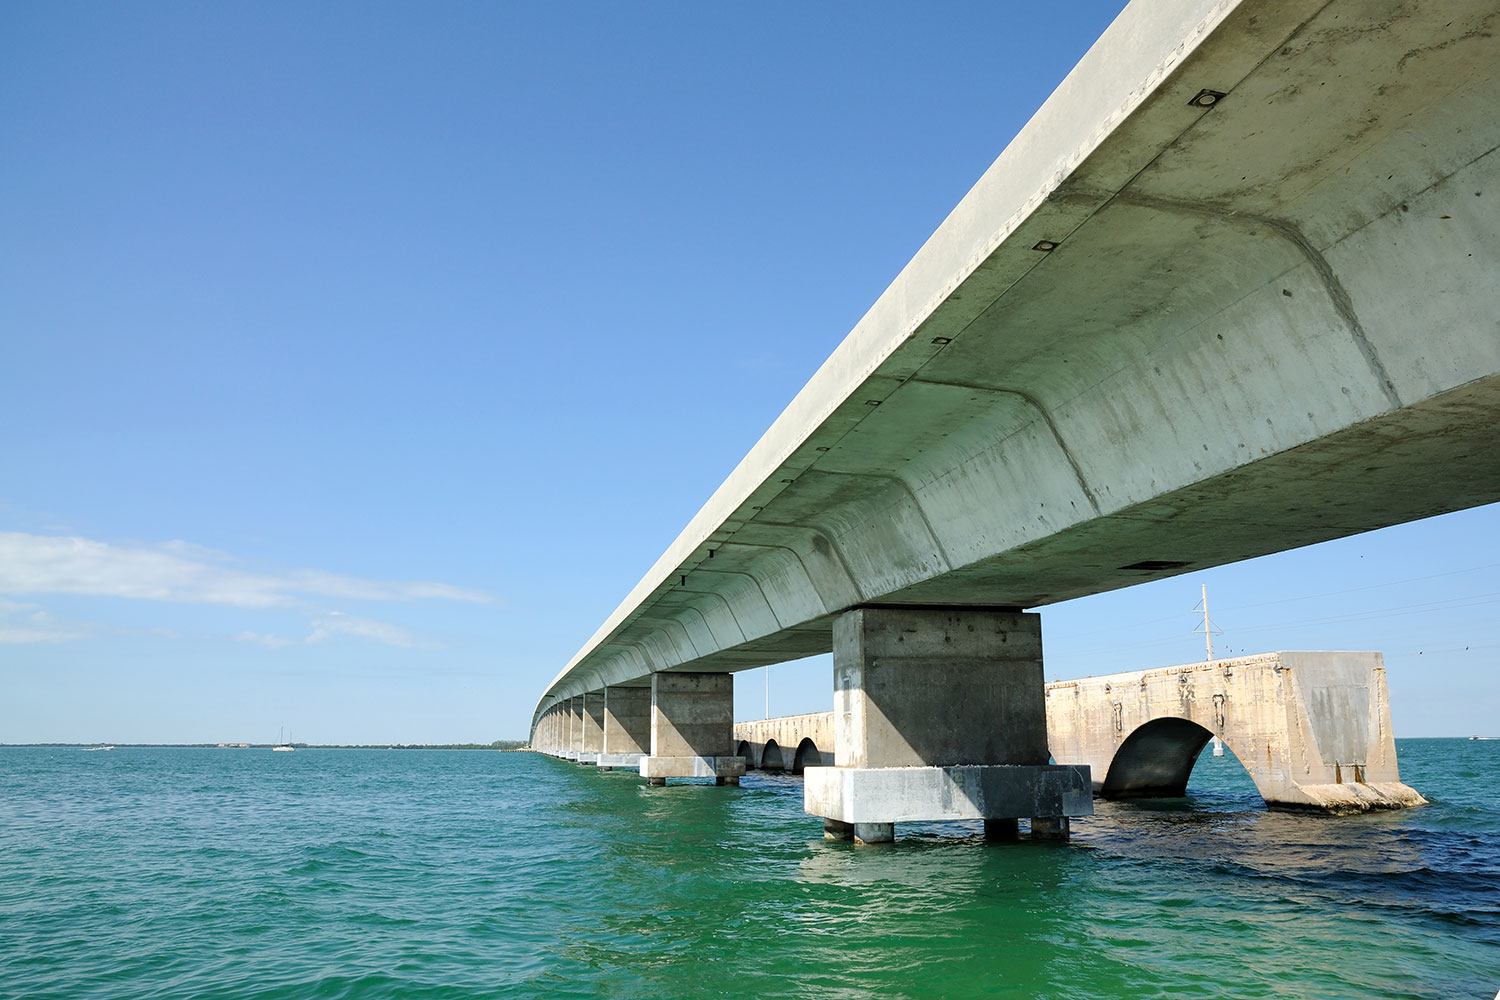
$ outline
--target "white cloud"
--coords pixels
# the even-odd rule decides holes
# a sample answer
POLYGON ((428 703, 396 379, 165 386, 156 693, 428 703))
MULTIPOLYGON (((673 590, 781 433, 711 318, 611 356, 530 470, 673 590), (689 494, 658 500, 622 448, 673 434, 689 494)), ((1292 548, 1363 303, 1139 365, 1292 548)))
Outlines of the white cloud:
POLYGON ((338 637, 353 637, 404 648, 430 648, 432 644, 393 624, 352 616, 339 612, 333 612, 322 616, 315 621, 311 632, 305 641, 310 644, 338 637))
POLYGON ((231 556, 180 541, 156 545, 117 545, 80 537, 0 532, 0 593, 21 594, 59 593, 258 608, 296 605, 307 597, 392 602, 431 600, 488 603, 492 600, 487 594, 434 582, 391 582, 350 577, 314 570, 260 573, 237 568, 231 556))
POLYGON ((36 605, 0 599, 0 644, 15 644, 60 642, 79 638, 81 633, 56 621, 49 613, 36 605))
POLYGON ((341 638, 353 638, 371 641, 402 648, 436 648, 437 644, 390 623, 353 616, 340 612, 330 612, 319 616, 310 623, 310 630, 305 638, 295 639, 280 635, 244 630, 232 636, 233 641, 260 645, 272 649, 278 649, 293 645, 311 645, 341 638))

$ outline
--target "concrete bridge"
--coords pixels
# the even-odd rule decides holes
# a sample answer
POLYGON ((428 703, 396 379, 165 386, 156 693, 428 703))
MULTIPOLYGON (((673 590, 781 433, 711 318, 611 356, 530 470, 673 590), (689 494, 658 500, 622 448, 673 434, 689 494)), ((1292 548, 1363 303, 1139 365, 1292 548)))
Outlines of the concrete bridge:
MULTIPOLYGON (((1046 684, 1047 736, 1052 757, 1059 763, 1089 765, 1095 793, 1112 798, 1181 796, 1195 761, 1211 738, 1217 737, 1239 757, 1268 806, 1340 813, 1409 807, 1426 801, 1400 780, 1382 656, 1374 652, 1278 652, 1046 684)), ((834 739, 833 712, 791 716, 735 724, 737 751, 752 767, 796 773, 828 760, 834 739)))
POLYGON ((733 729, 737 755, 745 759, 747 768, 801 774, 807 766, 834 766, 834 728, 832 712, 821 712, 737 723, 733 729))
POLYGON ((1022 610, 1500 499, 1500 279, 1500 0, 1136 0, 1122 12, 625 599, 542 692, 533 717, 533 742, 556 749, 577 724, 580 754, 607 753, 610 732, 650 779, 695 775, 738 780, 730 698, 733 672, 834 649, 837 767, 811 771, 806 792, 834 834, 886 840, 896 820, 982 815, 1004 837, 1014 817, 1044 818, 1043 830, 1091 809, 1089 768, 1048 765, 1039 618, 1022 610), (610 716, 617 689, 650 690, 645 729, 610 716))

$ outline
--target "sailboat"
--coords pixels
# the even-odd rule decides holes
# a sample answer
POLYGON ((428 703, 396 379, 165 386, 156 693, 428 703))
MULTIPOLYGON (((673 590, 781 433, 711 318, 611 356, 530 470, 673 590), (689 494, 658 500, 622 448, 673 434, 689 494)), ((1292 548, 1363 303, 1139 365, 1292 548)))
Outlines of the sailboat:
POLYGON ((273 752, 293 752, 295 748, 290 741, 282 741, 279 734, 278 743, 272 747, 273 752))

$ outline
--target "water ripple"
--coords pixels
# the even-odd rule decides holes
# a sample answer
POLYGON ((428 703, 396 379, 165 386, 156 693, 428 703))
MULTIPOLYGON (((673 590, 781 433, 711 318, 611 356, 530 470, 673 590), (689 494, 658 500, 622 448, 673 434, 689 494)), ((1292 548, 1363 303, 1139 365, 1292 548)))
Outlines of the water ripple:
POLYGON ((1500 982, 1500 803, 1483 778, 1500 764, 1500 743, 1402 741, 1403 772, 1435 805, 1408 813, 1334 819, 1266 812, 1232 759, 1204 758, 1184 801, 1100 805, 1096 817, 1076 823, 1073 845, 982 845, 977 824, 908 824, 896 844, 871 850, 822 841, 819 822, 802 814, 800 779, 753 773, 741 788, 649 787, 629 774, 603 774, 534 755, 467 752, 120 750, 108 755, 58 749, 0 749, 0 996, 33 997, 818 997, 1427 997, 1492 996, 1500 982))

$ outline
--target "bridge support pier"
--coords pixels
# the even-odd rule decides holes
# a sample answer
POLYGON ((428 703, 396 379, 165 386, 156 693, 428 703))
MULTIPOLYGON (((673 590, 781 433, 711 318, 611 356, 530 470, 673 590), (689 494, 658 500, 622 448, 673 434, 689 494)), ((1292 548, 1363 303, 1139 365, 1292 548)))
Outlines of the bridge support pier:
POLYGON ((1033 840, 1046 840, 1067 841, 1070 837, 1070 822, 1068 817, 1038 817, 1032 819, 1031 830, 1031 836, 1033 840))
MULTIPOLYGON (((835 766, 805 769, 804 811, 824 818, 826 836, 851 836, 858 843, 891 841, 897 822, 972 819, 1007 821, 1030 817, 1043 836, 1066 836, 1068 816, 1093 814, 1089 768, 1049 765, 1039 615, 1016 612, 963 609, 861 608, 846 613, 834 622, 834 700, 835 766)), ((1010 832, 1010 824, 995 825, 997 839, 1010 832)))
POLYGON ((824 819, 824 839, 852 841, 860 845, 890 843, 894 841, 894 823, 848 823, 831 819, 824 819))
POLYGON ((650 754, 640 759, 640 772, 652 785, 664 784, 668 777, 713 777, 716 784, 738 784, 745 770, 745 760, 733 754, 733 675, 726 673, 670 673, 655 673, 652 677, 651 697, 650 754))
POLYGON ((585 693, 580 699, 580 732, 578 764, 596 765, 602 746, 605 693, 601 691, 585 693))
POLYGON ((582 697, 572 697, 566 703, 565 715, 566 738, 561 755, 565 759, 577 762, 581 750, 582 730, 582 697))
POLYGON ((1012 818, 1001 818, 983 820, 984 839, 991 841, 1012 842, 1020 840, 1019 823, 1018 819, 1012 818))
POLYGON ((618 768, 637 770, 650 744, 651 692, 648 686, 612 686, 605 689, 603 699, 602 744, 596 766, 606 771, 618 768))

